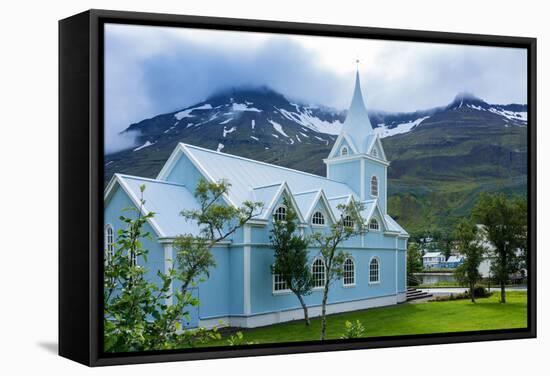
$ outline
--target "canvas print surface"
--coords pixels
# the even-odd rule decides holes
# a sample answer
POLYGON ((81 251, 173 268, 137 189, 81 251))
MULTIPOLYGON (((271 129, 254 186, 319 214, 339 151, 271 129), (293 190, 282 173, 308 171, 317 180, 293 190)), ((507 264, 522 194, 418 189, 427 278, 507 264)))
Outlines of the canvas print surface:
POLYGON ((104 153, 103 346, 106 354, 164 350, 299 343, 516 329, 527 327, 527 187, 528 181, 527 50, 507 48, 149 26, 106 24, 104 32, 104 153))

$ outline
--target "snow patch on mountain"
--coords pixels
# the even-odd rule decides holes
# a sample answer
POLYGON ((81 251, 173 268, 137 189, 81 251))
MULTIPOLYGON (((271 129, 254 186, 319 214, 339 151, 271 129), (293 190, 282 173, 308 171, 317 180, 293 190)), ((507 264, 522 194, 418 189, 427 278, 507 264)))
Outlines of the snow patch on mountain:
POLYGON ((224 147, 225 146, 221 143, 218 143, 217 149, 216 150, 217 152, 221 152, 221 151, 224 147))
POLYGON ((236 131, 237 128, 235 126, 231 128, 228 131, 224 125, 223 134, 224 139, 228 133, 229 134, 235 131, 236 131))
POLYGON ((263 111, 259 109, 254 107, 250 107, 245 103, 238 103, 234 102, 233 104, 232 102, 232 111, 235 112, 243 112, 247 111, 256 112, 261 112, 263 111))
POLYGON ((253 118, 251 121, 251 129, 255 129, 255 121, 253 118))
POLYGON ((288 138, 289 137, 283 130, 281 125, 277 123, 270 119, 271 120, 268 120, 272 125, 277 132, 283 135, 283 136, 288 138))
POLYGON ((151 143, 150 141, 146 141, 143 145, 140 146, 135 148, 136 149, 133 149, 134 152, 138 151, 150 146, 154 145, 157 142, 151 143))
POLYGON ((225 120, 224 121, 219 123, 221 125, 226 124, 232 120, 234 119, 231 118, 229 118, 225 120))
POLYGON ((295 104, 297 112, 290 112, 284 109, 275 107, 284 117, 314 131, 327 134, 336 135, 340 133, 342 127, 342 123, 337 120, 333 122, 322 120, 314 116, 308 108, 304 108, 302 112, 299 106, 295 104))
POLYGON ((498 108, 491 107, 489 110, 491 112, 499 115, 511 120, 515 120, 520 121, 527 122, 527 112, 516 112, 505 110, 498 108))
POLYGON ((178 121, 184 118, 190 117, 194 117, 195 116, 190 113, 195 110, 211 110, 213 107, 209 104, 204 104, 204 105, 187 109, 174 114, 174 115, 178 121))
POLYGON ((380 138, 390 137, 399 134, 407 133, 411 131, 415 127, 421 124, 425 120, 429 118, 429 115, 406 123, 401 123, 394 127, 389 128, 383 123, 378 125, 378 127, 374 129, 375 134, 379 135, 380 138))

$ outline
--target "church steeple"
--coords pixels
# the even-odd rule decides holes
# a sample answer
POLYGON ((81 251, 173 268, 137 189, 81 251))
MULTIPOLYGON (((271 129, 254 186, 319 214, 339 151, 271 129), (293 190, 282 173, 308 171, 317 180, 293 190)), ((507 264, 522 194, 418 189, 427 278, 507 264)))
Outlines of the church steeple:
POLYGON ((362 95, 359 74, 359 69, 356 73, 355 86, 353 96, 346 118, 343 125, 342 132, 346 134, 351 139, 359 153, 366 153, 367 143, 367 139, 374 133, 362 95))

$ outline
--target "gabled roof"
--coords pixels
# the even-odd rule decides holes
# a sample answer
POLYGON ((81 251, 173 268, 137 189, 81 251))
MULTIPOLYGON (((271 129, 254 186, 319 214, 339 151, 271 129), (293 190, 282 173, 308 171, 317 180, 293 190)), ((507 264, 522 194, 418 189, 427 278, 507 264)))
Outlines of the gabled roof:
POLYGON ((235 206, 241 206, 244 201, 251 199, 251 190, 255 187, 261 187, 270 185, 276 182, 286 182, 291 192, 301 192, 314 190, 322 188, 328 197, 356 194, 347 184, 328 179, 324 177, 271 164, 211 150, 187 144, 180 143, 177 148, 178 151, 173 153, 166 165, 159 174, 157 179, 162 180, 166 178, 177 161, 184 153, 204 176, 207 180, 216 181, 227 178, 231 184, 228 196, 228 201, 235 206))
POLYGON ((286 182, 282 182, 273 185, 261 187, 253 188, 252 192, 254 197, 252 200, 258 201, 264 204, 260 213, 256 218, 265 220, 269 218, 269 216, 274 210, 280 198, 284 195, 288 197, 298 216, 300 222, 305 222, 303 215, 294 196, 290 190, 286 182))
POLYGON ((440 252, 427 252, 423 257, 423 258, 434 257, 441 257, 444 255, 440 252))
POLYGON ((379 136, 377 134, 373 134, 368 137, 367 142, 366 154, 371 154, 374 147, 377 146, 381 153, 381 154, 378 158, 383 160, 387 160, 385 152, 379 136))
POLYGON ((109 200, 114 192, 117 184, 123 189, 136 207, 140 208, 140 203, 139 198, 141 197, 140 186, 145 185, 144 197, 145 203, 142 209, 143 215, 151 212, 155 213, 154 217, 149 220, 149 222, 159 237, 172 237, 183 234, 198 234, 199 228, 195 222, 187 220, 179 214, 184 209, 198 209, 199 205, 192 193, 183 185, 170 182, 156 180, 120 174, 115 174, 108 185, 105 192, 105 203, 109 200))
POLYGON ((333 223, 336 222, 335 214, 332 209, 330 203, 325 194, 323 189, 317 189, 319 190, 299 193, 295 193, 294 196, 303 215, 305 222, 309 222, 314 212, 315 207, 320 201, 324 207, 325 206, 328 215, 333 223))

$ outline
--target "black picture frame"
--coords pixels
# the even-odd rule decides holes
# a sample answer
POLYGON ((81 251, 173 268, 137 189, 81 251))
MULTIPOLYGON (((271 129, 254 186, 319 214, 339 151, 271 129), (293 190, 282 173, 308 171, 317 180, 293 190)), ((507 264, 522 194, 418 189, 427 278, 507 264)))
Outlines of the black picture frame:
POLYGON ((536 39, 532 38, 407 30, 285 22, 99 10, 90 10, 59 21, 59 355, 89 366, 188 360, 375 348, 528 338, 536 338, 536 83, 536 39), (358 340, 292 343, 199 349, 191 351, 162 351, 126 354, 105 354, 102 350, 102 254, 96 250, 102 249, 103 167, 103 27, 105 22, 114 23, 191 27, 195 28, 296 34, 471 45, 526 48, 528 57, 528 167, 529 243, 528 268, 528 328, 519 329, 371 338, 358 340))

